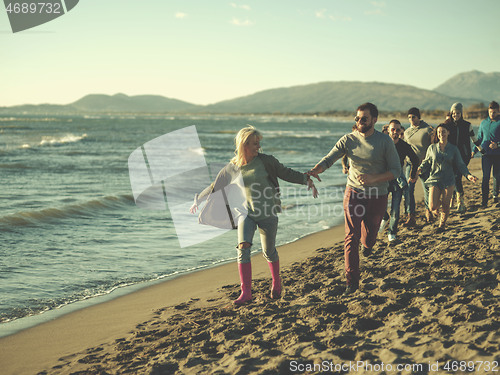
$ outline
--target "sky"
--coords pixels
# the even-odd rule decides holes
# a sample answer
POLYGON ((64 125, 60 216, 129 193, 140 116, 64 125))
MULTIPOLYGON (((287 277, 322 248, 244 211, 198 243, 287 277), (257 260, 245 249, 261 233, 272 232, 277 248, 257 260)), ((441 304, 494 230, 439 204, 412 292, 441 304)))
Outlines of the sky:
POLYGON ((0 9, 0 106, 27 104, 69 104, 88 94, 160 95, 197 104, 209 104, 255 93, 262 90, 328 81, 356 81, 406 84, 425 89, 433 89, 458 73, 477 70, 487 73, 500 70, 499 18, 500 0, 421 0, 417 2, 402 0, 246 0, 240 1, 192 0, 81 0, 70 12, 50 22, 22 32, 12 33, 5 7, 0 9))

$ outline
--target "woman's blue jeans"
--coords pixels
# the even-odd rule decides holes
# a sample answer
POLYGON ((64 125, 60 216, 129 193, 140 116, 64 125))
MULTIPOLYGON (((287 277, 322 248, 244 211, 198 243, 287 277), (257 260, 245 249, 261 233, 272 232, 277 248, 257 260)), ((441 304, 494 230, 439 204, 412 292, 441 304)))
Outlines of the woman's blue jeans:
MULTIPOLYGON (((405 176, 408 182, 408 189, 405 189, 404 193, 405 201, 405 212, 408 214, 415 214, 416 210, 415 198, 414 194, 415 190, 415 183, 410 182, 411 165, 406 163, 405 168, 405 176)), ((423 187, 425 208, 428 209, 429 205, 429 188, 424 183, 424 179, 420 178, 423 187)))

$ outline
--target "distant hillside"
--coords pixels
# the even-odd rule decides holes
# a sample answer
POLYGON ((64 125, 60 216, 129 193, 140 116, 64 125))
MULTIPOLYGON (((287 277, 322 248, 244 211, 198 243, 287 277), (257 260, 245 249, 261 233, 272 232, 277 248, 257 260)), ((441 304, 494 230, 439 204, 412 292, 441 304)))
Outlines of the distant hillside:
POLYGON ((186 102, 157 95, 150 95, 128 96, 124 94, 117 94, 112 96, 106 95, 93 94, 88 95, 69 105, 76 110, 84 112, 144 112, 148 113, 167 112, 177 112, 190 111, 200 106, 186 102))
POLYGON ((246 96, 220 102, 207 106, 197 105, 179 100, 156 95, 128 96, 124 94, 108 95, 91 94, 73 103, 66 105, 27 105, 11 107, 0 107, 0 113, 53 114, 102 113, 172 113, 176 114, 189 113, 308 113, 339 111, 351 111, 363 102, 370 101, 376 104, 381 111, 405 111, 413 105, 423 110, 448 110, 453 102, 460 101, 466 107, 479 102, 487 103, 492 100, 500 100, 500 73, 484 73, 473 71, 455 76, 438 87, 435 91, 421 89, 413 86, 374 82, 326 82, 265 90, 246 96))
POLYGON ((352 110, 362 103, 368 101, 375 103, 380 110, 405 110, 413 106, 428 110, 449 108, 452 103, 459 99, 465 106, 477 101, 462 98, 452 97, 431 91, 417 88, 412 86, 383 83, 345 82, 325 82, 294 87, 265 90, 251 95, 221 102, 201 108, 202 112, 221 113, 271 113, 275 112, 288 113, 323 112, 334 110, 352 110))
POLYGON ((0 114, 53 114, 57 114, 64 115, 76 112, 66 105, 61 105, 45 104, 35 105, 27 104, 25 105, 16 106, 8 107, 0 107, 0 114))
POLYGON ((461 97, 476 98, 488 102, 493 100, 500 101, 500 72, 485 73, 476 70, 468 72, 461 73, 451 78, 433 90, 445 95, 461 97))
POLYGON ((87 113, 152 113, 179 113, 195 111, 200 106, 179 100, 167 98, 162 96, 150 95, 128 96, 124 94, 117 94, 112 96, 100 94, 92 94, 84 97, 71 104, 63 105, 53 105, 49 104, 33 105, 28 104, 19 106, 7 107, 0 107, 0 113, 16 113, 39 114, 64 114, 87 113))

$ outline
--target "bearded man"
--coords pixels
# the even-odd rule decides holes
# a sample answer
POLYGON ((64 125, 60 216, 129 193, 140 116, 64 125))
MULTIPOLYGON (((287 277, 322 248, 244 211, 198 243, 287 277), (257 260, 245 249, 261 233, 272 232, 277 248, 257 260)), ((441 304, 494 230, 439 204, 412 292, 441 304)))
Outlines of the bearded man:
POLYGON ((343 136, 325 157, 320 160, 308 173, 321 181, 318 175, 333 165, 338 160, 347 155, 350 165, 344 197, 345 235, 344 250, 346 279, 347 283, 346 294, 354 293, 359 287, 360 275, 359 266, 359 244, 363 244, 363 256, 369 256, 376 242, 377 235, 382 219, 387 207, 388 186, 390 181, 399 177, 401 170, 398 153, 392 139, 387 135, 375 130, 374 126, 378 118, 378 109, 373 103, 364 103, 357 108, 355 123, 356 128, 350 133, 343 136))

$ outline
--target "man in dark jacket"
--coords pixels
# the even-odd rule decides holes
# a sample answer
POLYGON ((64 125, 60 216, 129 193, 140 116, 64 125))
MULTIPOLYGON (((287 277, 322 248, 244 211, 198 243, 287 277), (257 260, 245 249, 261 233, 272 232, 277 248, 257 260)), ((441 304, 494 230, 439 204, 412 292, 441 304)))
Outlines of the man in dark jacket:
MULTIPOLYGON (((420 162, 418 157, 415 153, 410 145, 400 138, 400 135, 403 131, 400 121, 396 119, 390 121, 388 128, 388 133, 394 142, 402 168, 406 158, 409 158, 409 164, 411 167, 408 181, 406 178, 404 172, 396 179, 389 181, 389 192, 392 194, 390 217, 388 232, 388 239, 391 244, 396 240, 397 228, 400 216, 400 205, 404 190, 408 188, 408 182, 415 183, 417 178, 417 170, 420 162)), ((382 229, 387 221, 383 219, 382 229)))
MULTIPOLYGON (((463 105, 460 103, 454 103, 450 110, 451 117, 449 121, 446 122, 450 130, 450 134, 448 138, 449 142, 458 148, 464 162, 467 166, 469 164, 471 157, 471 139, 476 145, 477 139, 471 126, 471 123, 463 119, 463 105)), ((462 176, 459 171, 455 171, 455 175, 456 177, 455 182, 457 197, 456 201, 457 203, 457 211, 463 214, 466 210, 462 180, 462 176)))

